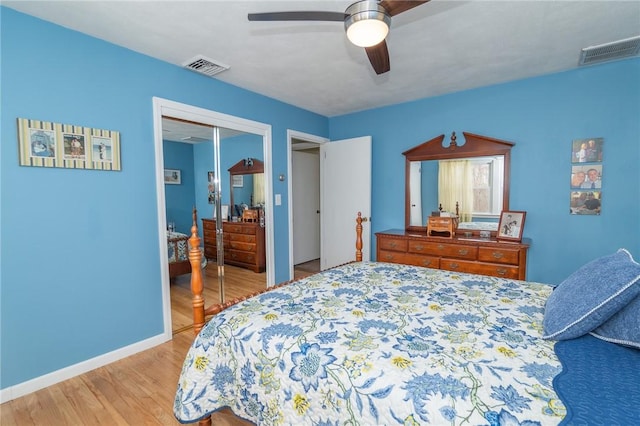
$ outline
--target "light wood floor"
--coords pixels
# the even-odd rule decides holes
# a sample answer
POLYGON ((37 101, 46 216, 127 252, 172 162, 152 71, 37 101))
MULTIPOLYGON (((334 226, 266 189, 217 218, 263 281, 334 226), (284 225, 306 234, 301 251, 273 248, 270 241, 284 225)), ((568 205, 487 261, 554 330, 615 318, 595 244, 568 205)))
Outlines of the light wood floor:
MULTIPOLYGON (((266 273, 256 273, 250 270, 229 265, 225 265, 225 283, 224 291, 226 300, 231 300, 266 288, 266 273)), ((174 334, 190 327, 192 323, 192 312, 190 282, 190 273, 175 278, 171 285, 172 329, 174 334)), ((204 282, 204 295, 207 305, 220 302, 220 296, 217 269, 217 265, 211 260, 205 269, 203 276, 204 282)))
MULTIPOLYGON (((172 411, 177 382, 184 358, 193 339, 191 331, 175 333, 172 341, 25 396, 0 405, 0 425, 7 426, 110 425, 179 425, 172 411)), ((226 298, 237 297, 247 290, 261 289, 265 287, 264 274, 258 274, 239 268, 225 266, 226 298)), ((171 290, 174 327, 180 328, 191 322, 191 311, 188 274, 177 278, 171 290)), ((210 264, 206 269, 205 297, 211 302, 219 300, 215 265, 210 264)), ((236 417, 227 409, 212 415, 213 425, 228 426, 243 426, 251 424, 236 417)), ((309 275, 310 271, 296 271, 296 277, 309 275)))

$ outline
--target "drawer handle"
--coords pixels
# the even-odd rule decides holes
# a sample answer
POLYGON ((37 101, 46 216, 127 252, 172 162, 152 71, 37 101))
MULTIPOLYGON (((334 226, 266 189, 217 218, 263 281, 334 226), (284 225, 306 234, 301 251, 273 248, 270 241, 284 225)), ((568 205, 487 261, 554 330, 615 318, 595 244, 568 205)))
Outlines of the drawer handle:
POLYGON ((432 262, 430 261, 432 260, 424 260, 423 263, 424 266, 426 267, 430 266, 432 262))
POLYGON ((445 247, 441 244, 440 243, 437 247, 438 250, 443 250, 444 248, 445 247))
POLYGON ((459 268, 459 264, 455 263, 451 263, 450 266, 453 270, 457 270, 459 268))
POLYGON ((500 268, 496 270, 497 274, 500 276, 505 276, 507 274, 507 270, 502 268, 500 268))
POLYGON ((391 260, 395 257, 393 255, 389 254, 387 254, 386 257, 387 260, 391 260))
POLYGON ((393 242, 389 242, 391 243, 389 244, 391 248, 395 248, 397 245, 398 244, 394 241, 391 241, 393 242))
POLYGON ((493 252, 492 254, 493 258, 497 259, 501 259, 504 255, 503 253, 499 252, 493 252))
POLYGON ((461 249, 457 252, 461 255, 467 255, 469 252, 469 250, 467 249, 461 249))
POLYGON ((422 251, 424 247, 425 246, 423 246, 419 244, 415 246, 414 245, 415 250, 420 251, 422 251))

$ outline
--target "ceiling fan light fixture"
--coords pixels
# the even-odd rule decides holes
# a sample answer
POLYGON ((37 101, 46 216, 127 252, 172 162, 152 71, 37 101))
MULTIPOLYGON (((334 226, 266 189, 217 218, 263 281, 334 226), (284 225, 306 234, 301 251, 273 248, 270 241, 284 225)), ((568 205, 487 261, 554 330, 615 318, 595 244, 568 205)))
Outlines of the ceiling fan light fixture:
POLYGON ((345 13, 349 15, 345 21, 345 27, 348 39, 355 45, 361 47, 369 47, 377 45, 385 39, 389 31, 390 21, 390 17, 384 8, 375 1, 364 0, 355 3, 348 7, 345 13))

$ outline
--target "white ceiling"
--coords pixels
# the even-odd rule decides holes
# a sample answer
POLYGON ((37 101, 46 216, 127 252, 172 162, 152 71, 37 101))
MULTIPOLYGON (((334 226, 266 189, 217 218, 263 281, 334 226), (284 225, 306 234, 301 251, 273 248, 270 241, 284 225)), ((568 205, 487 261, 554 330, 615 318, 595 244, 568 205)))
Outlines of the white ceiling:
MULTIPOLYGON (((193 144, 204 142, 211 142, 213 139, 213 127, 207 125, 190 122, 186 122, 181 120, 163 117, 162 122, 163 140, 193 144)), ((236 136, 242 133, 242 132, 224 128, 220 128, 220 139, 222 140, 226 138, 236 136)))
POLYGON ((347 42, 342 22, 248 22, 248 12, 299 10, 344 11, 352 1, 269 1, 6 1, 1 3, 9 7, 179 66, 199 54, 231 67, 214 78, 329 117, 387 105, 576 68, 581 49, 640 35, 640 1, 467 1, 435 0, 393 17, 387 42, 390 54, 391 72, 379 76, 374 73, 363 50, 347 42))

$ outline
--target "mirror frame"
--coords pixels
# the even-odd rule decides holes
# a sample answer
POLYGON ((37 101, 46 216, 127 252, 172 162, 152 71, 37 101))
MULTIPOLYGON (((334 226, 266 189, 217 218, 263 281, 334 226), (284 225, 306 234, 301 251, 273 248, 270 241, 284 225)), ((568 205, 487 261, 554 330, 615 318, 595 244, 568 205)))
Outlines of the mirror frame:
POLYGON ((252 163, 249 167, 246 163, 247 158, 243 158, 231 167, 228 169, 229 173, 230 197, 230 210, 232 211, 234 205, 233 186, 233 175, 240 175, 253 174, 264 173, 264 163, 260 160, 254 158, 250 158, 252 163))
POLYGON ((463 132, 465 143, 459 146, 456 141, 457 137, 455 132, 453 132, 448 146, 443 146, 444 134, 438 136, 404 152, 405 160, 405 230, 413 232, 426 232, 426 226, 410 226, 410 161, 416 161, 437 160, 504 155, 503 203, 502 211, 509 211, 510 165, 510 156, 511 150, 515 143, 470 133, 463 132))

